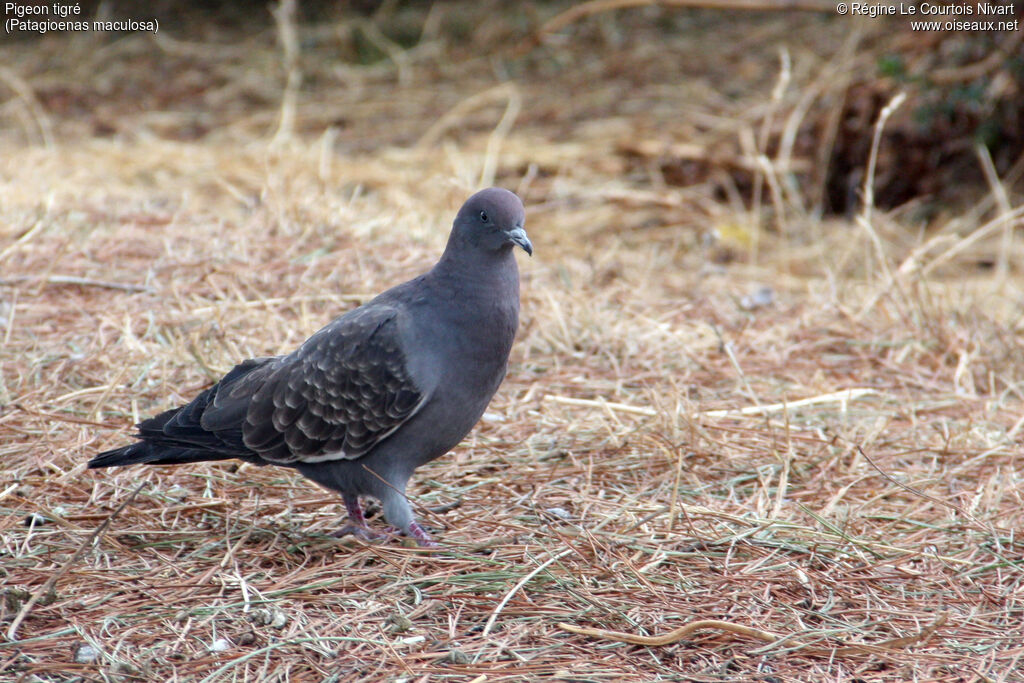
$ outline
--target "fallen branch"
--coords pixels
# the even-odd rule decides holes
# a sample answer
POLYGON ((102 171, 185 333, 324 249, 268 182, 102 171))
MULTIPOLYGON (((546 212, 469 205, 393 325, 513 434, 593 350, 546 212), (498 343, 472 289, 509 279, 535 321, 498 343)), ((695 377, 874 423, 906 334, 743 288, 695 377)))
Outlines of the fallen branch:
POLYGON ((558 627, 565 631, 594 638, 650 647, 658 647, 677 643, 698 630, 713 629, 737 634, 772 644, 780 644, 785 643, 797 646, 801 652, 825 656, 877 653, 901 648, 927 640, 940 627, 946 623, 949 614, 943 613, 932 624, 913 635, 884 641, 874 644, 853 644, 832 648, 824 648, 797 640, 790 636, 784 636, 721 620, 699 620, 690 622, 665 634, 654 636, 644 636, 623 632, 601 629, 580 627, 569 623, 559 623, 558 627))
MULTIPOLYGON (((99 280, 75 276, 61 275, 49 275, 42 279, 48 284, 73 285, 88 287, 95 287, 132 292, 145 292, 150 293, 156 290, 152 288, 142 285, 99 280)), ((21 283, 38 281, 40 277, 29 275, 24 275, 7 278, 0 278, 0 284, 9 286, 21 283)))
POLYGON ((545 34, 556 32, 571 24, 593 15, 611 11, 652 6, 672 8, 695 8, 729 10, 776 11, 796 10, 814 12, 835 12, 835 4, 816 0, 592 0, 571 7, 545 22, 529 40, 519 46, 520 50, 539 44, 545 34))
MULTIPOLYGON (((741 408, 719 409, 699 412, 695 414, 711 417, 724 417, 734 415, 763 415, 817 404, 838 402, 845 408, 846 403, 867 395, 878 394, 876 390, 869 388, 852 388, 789 402, 780 402, 762 406, 756 405, 741 408)), ((598 399, 585 399, 552 395, 545 395, 542 400, 568 405, 600 408, 609 410, 648 416, 658 415, 660 411, 644 406, 637 406, 598 399)))

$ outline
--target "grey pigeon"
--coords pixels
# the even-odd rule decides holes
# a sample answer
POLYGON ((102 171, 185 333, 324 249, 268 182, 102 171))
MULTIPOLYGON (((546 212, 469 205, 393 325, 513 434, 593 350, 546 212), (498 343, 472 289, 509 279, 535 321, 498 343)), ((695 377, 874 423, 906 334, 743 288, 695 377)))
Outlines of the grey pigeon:
POLYGON ((524 205, 513 192, 492 187, 472 195, 457 213, 444 253, 429 272, 386 291, 365 304, 338 317, 288 355, 245 360, 191 402, 139 423, 136 443, 99 454, 88 463, 90 468, 143 464, 177 464, 237 458, 254 464, 292 467, 310 479, 343 495, 349 521, 336 535, 353 534, 368 540, 380 536, 367 528, 359 497, 368 495, 381 501, 384 517, 394 528, 424 545, 434 545, 428 534, 416 521, 403 491, 414 470, 453 449, 478 421, 504 377, 519 318, 519 274, 512 247, 519 246, 532 256, 532 245, 524 229, 524 205))

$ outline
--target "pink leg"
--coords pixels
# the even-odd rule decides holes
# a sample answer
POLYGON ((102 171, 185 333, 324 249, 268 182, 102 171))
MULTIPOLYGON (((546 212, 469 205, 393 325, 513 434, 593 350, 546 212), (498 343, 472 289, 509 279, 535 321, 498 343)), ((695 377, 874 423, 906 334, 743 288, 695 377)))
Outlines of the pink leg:
POLYGON ((413 521, 409 526, 408 531, 409 535, 421 546, 426 547, 438 547, 439 544, 433 540, 427 531, 422 528, 417 522, 413 521))
POLYGON ((365 541, 374 541, 379 540, 385 536, 369 529, 366 524, 366 520, 358 496, 348 494, 344 494, 343 498, 346 508, 348 519, 347 523, 340 529, 330 535, 339 538, 349 535, 354 536, 365 541))
POLYGON ((403 535, 413 539, 420 547, 427 547, 436 548, 440 546, 421 525, 414 521, 410 523, 407 533, 392 526, 387 527, 387 533, 392 536, 403 535))
POLYGON ((361 504, 357 495, 345 494, 343 498, 349 521, 354 524, 365 527, 366 521, 361 504))

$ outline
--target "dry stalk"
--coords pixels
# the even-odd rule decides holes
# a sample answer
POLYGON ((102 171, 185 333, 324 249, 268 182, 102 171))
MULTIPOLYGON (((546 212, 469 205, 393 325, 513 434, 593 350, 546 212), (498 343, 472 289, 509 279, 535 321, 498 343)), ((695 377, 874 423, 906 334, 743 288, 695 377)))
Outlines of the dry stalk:
MULTIPOLYGON (((1013 210, 1005 188, 999 177, 987 147, 978 144, 975 150, 984 174, 992 193, 1002 221, 1002 233, 996 266, 997 281, 1000 287, 1005 286, 1009 273, 1009 264, 1013 247, 1014 225, 1012 218, 1013 210)), ((1018 32, 1019 35, 1024 35, 1024 32, 1018 32)))
POLYGON ((700 630, 712 629, 733 633, 769 643, 772 647, 784 644, 790 646, 791 650, 811 655, 827 657, 860 654, 876 654, 881 651, 901 649, 914 644, 927 641, 948 619, 948 614, 942 613, 932 624, 913 635, 869 644, 848 644, 830 648, 825 648, 801 641, 793 636, 784 636, 723 620, 695 620, 659 636, 644 636, 610 630, 580 627, 569 623, 559 623, 558 627, 565 631, 594 638, 650 647, 660 647, 677 643, 700 630))
POLYGON ((577 4, 548 20, 538 29, 533 40, 539 43, 544 35, 556 32, 575 22, 600 13, 619 10, 653 6, 672 8, 709 8, 725 10, 777 11, 796 10, 815 12, 825 12, 834 11, 834 5, 815 0, 622 0, 591 0, 577 4))
POLYGON ((497 143, 507 132, 519 111, 520 105, 517 99, 518 95, 514 83, 503 83, 473 95, 464 99, 438 119, 420 138, 416 146, 422 149, 431 147, 439 141, 447 131, 457 127, 468 114, 481 107, 486 106, 496 101, 506 100, 506 109, 492 135, 498 134, 497 143))
POLYGON ((45 109, 41 106, 30 84, 14 71, 6 66, 0 66, 0 80, 21 99, 37 128, 41 142, 48 149, 54 149, 53 126, 49 116, 45 113, 45 109))
POLYGON ((272 147, 289 141, 294 133, 298 94, 301 85, 302 75, 299 62, 300 48, 296 23, 297 5, 296 0, 279 0, 278 4, 271 10, 277 28, 282 54, 282 64, 286 79, 285 86, 282 93, 278 125, 271 142, 272 147))
POLYGON ((885 249, 872 221, 872 214, 874 207, 874 181, 882 133, 889 118, 906 99, 906 93, 901 91, 895 95, 881 111, 875 126, 863 188, 862 209, 855 222, 868 234, 875 253, 876 260, 886 277, 886 284, 880 287, 872 299, 862 307, 858 315, 859 320, 873 309, 879 299, 893 286, 899 286, 889 266, 885 249))
MULTIPOLYGON (((44 276, 43 281, 50 284, 72 285, 86 287, 94 287, 131 292, 140 292, 151 293, 155 290, 150 287, 125 283, 106 281, 67 275, 51 275, 44 276)), ((12 285, 17 283, 32 282, 40 279, 29 275, 23 275, 11 278, 0 278, 0 285, 12 285)))
POLYGON ((499 615, 514 595, 526 585, 535 576, 560 559, 574 552, 574 548, 569 548, 558 553, 547 559, 521 578, 505 595, 491 614, 486 623, 482 632, 482 638, 489 635, 499 615))

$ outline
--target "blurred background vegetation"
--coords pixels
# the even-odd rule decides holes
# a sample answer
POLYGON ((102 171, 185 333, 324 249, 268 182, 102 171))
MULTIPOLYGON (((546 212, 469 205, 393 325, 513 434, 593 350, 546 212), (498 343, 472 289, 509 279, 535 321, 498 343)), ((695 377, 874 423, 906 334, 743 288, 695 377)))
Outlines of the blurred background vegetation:
MULTIPOLYGON (((984 148, 1005 188, 1019 193, 1024 175, 1024 55, 1019 7, 1001 2, 1014 12, 987 18, 1016 23, 1016 30, 912 30, 911 20, 971 19, 962 15, 874 17, 837 15, 833 3, 819 0, 734 2, 729 0, 553 2, 302 2, 293 10, 299 27, 296 62, 288 65, 275 54, 239 48, 272 47, 277 33, 271 8, 260 2, 163 2, 140 4, 128 2, 84 2, 80 18, 160 20, 158 35, 106 32, 38 34, 23 30, 5 35, 11 68, 32 84, 35 105, 58 123, 58 134, 71 134, 64 122, 95 136, 148 133, 171 139, 198 139, 220 133, 239 110, 276 106, 290 68, 300 69, 299 101, 306 105, 294 128, 299 135, 320 135, 327 126, 337 131, 338 153, 375 144, 407 144, 420 138, 433 122, 429 114, 450 104, 440 92, 432 103, 417 96, 399 127, 361 120, 346 106, 356 78, 394 84, 397 101, 411 80, 452 75, 521 83, 526 91, 516 127, 569 126, 626 116, 631 129, 620 132, 625 173, 643 176, 653 172, 669 186, 687 187, 709 182, 722 199, 736 189, 747 202, 763 168, 750 168, 756 155, 783 161, 787 201, 814 215, 849 215, 857 209, 874 125, 883 106, 902 90, 908 98, 886 125, 878 159, 875 200, 880 208, 912 207, 914 217, 927 222, 990 193, 978 152, 984 148), (754 138, 746 141, 736 132, 746 124, 754 138), (694 115, 711 108, 714 118, 694 115)), ((10 81, 4 116, 28 140, 41 131, 16 119, 26 105, 10 81)))

